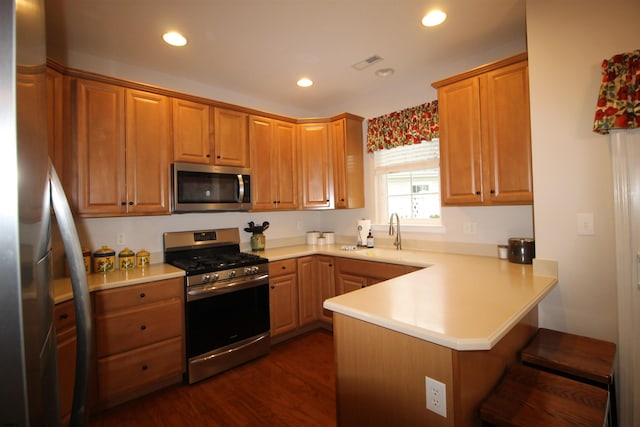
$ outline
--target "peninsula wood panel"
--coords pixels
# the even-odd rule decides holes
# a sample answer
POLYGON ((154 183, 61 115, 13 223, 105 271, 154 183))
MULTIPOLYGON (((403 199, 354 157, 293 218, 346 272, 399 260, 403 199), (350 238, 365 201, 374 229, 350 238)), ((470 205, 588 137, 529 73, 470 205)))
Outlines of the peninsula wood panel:
POLYGON ((421 425, 437 427, 446 426, 454 426, 453 407, 453 393, 452 350, 353 318, 334 313, 334 337, 336 352, 337 384, 336 394, 337 400, 338 426, 364 426, 421 425), (447 418, 426 410, 426 398, 425 375, 446 384, 447 418))

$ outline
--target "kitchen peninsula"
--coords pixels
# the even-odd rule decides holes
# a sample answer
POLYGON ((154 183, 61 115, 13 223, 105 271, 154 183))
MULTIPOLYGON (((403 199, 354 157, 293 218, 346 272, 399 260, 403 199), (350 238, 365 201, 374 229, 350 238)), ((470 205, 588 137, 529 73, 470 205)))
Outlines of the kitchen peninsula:
POLYGON ((537 304, 558 282, 553 276, 534 276, 532 265, 519 265, 495 258, 444 254, 375 249, 356 251, 359 257, 374 257, 388 261, 394 258, 411 263, 413 258, 421 258, 420 265, 429 267, 385 282, 326 300, 323 307, 334 311, 334 339, 336 347, 338 425, 405 425, 460 426, 478 425, 477 408, 482 400, 498 382, 506 367, 515 361, 519 351, 537 330, 537 304), (440 403, 444 408, 446 418, 426 409, 425 376, 445 384, 446 392, 440 403))

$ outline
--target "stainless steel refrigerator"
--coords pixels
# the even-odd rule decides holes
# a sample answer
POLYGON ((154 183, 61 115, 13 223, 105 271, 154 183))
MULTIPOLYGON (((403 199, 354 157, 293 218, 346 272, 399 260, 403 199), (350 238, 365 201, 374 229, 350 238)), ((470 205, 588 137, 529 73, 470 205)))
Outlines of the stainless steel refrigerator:
POLYGON ((78 338, 74 401, 71 423, 78 426, 84 424, 90 355, 91 329, 89 297, 81 250, 71 214, 55 171, 50 166, 47 137, 45 0, 0 0, 0 302, 0 425, 23 426, 50 426, 60 424, 55 333, 53 312, 51 223, 56 218, 70 263, 76 309, 78 338))

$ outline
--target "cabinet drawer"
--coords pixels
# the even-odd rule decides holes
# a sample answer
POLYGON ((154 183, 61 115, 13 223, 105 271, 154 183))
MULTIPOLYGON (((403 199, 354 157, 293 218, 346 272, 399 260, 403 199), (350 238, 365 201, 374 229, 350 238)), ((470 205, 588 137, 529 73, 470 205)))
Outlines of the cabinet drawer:
POLYGON ((182 373, 184 369, 183 354, 183 342, 181 337, 176 337, 120 354, 98 360, 98 373, 99 397, 102 402, 106 402, 115 398, 122 394, 135 390, 157 381, 182 373))
POLYGON ((55 326, 58 333, 67 329, 75 326, 76 322, 76 317, 74 303, 73 299, 62 303, 56 304, 54 313, 55 319, 55 326))
POLYGON ((97 356, 102 357, 152 343, 183 334, 183 322, 184 316, 182 300, 175 298, 167 301, 153 304, 147 304, 140 308, 119 311, 108 314, 96 315, 96 336, 97 356))
POLYGON ((176 297, 182 297, 184 290, 184 282, 183 278, 175 278, 170 279, 123 287, 97 292, 95 296, 95 312, 98 314, 114 310, 122 309, 139 306, 143 304, 152 303, 176 297))
POLYGON ((371 278, 385 280, 405 274, 405 265, 366 261, 343 258, 336 258, 336 269, 339 274, 345 273, 355 275, 359 275, 371 278))
POLYGON ((292 259, 287 259, 278 261, 274 261, 269 263, 269 273, 271 277, 276 277, 280 275, 287 274, 296 273, 297 269, 297 262, 295 258, 290 258, 292 259))

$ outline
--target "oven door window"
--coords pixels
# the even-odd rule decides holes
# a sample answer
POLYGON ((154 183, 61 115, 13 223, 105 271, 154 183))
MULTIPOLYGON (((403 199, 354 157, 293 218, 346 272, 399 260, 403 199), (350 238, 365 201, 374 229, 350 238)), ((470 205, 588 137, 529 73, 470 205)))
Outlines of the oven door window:
POLYGON ((269 331, 270 326, 269 313, 269 286, 266 284, 255 287, 236 291, 188 302, 187 307, 187 357, 189 358, 207 353, 211 351, 269 331))
POLYGON ((195 172, 179 171, 177 180, 178 184, 177 198, 179 203, 196 203, 200 204, 219 203, 238 203, 240 182, 239 175, 233 174, 195 172))

